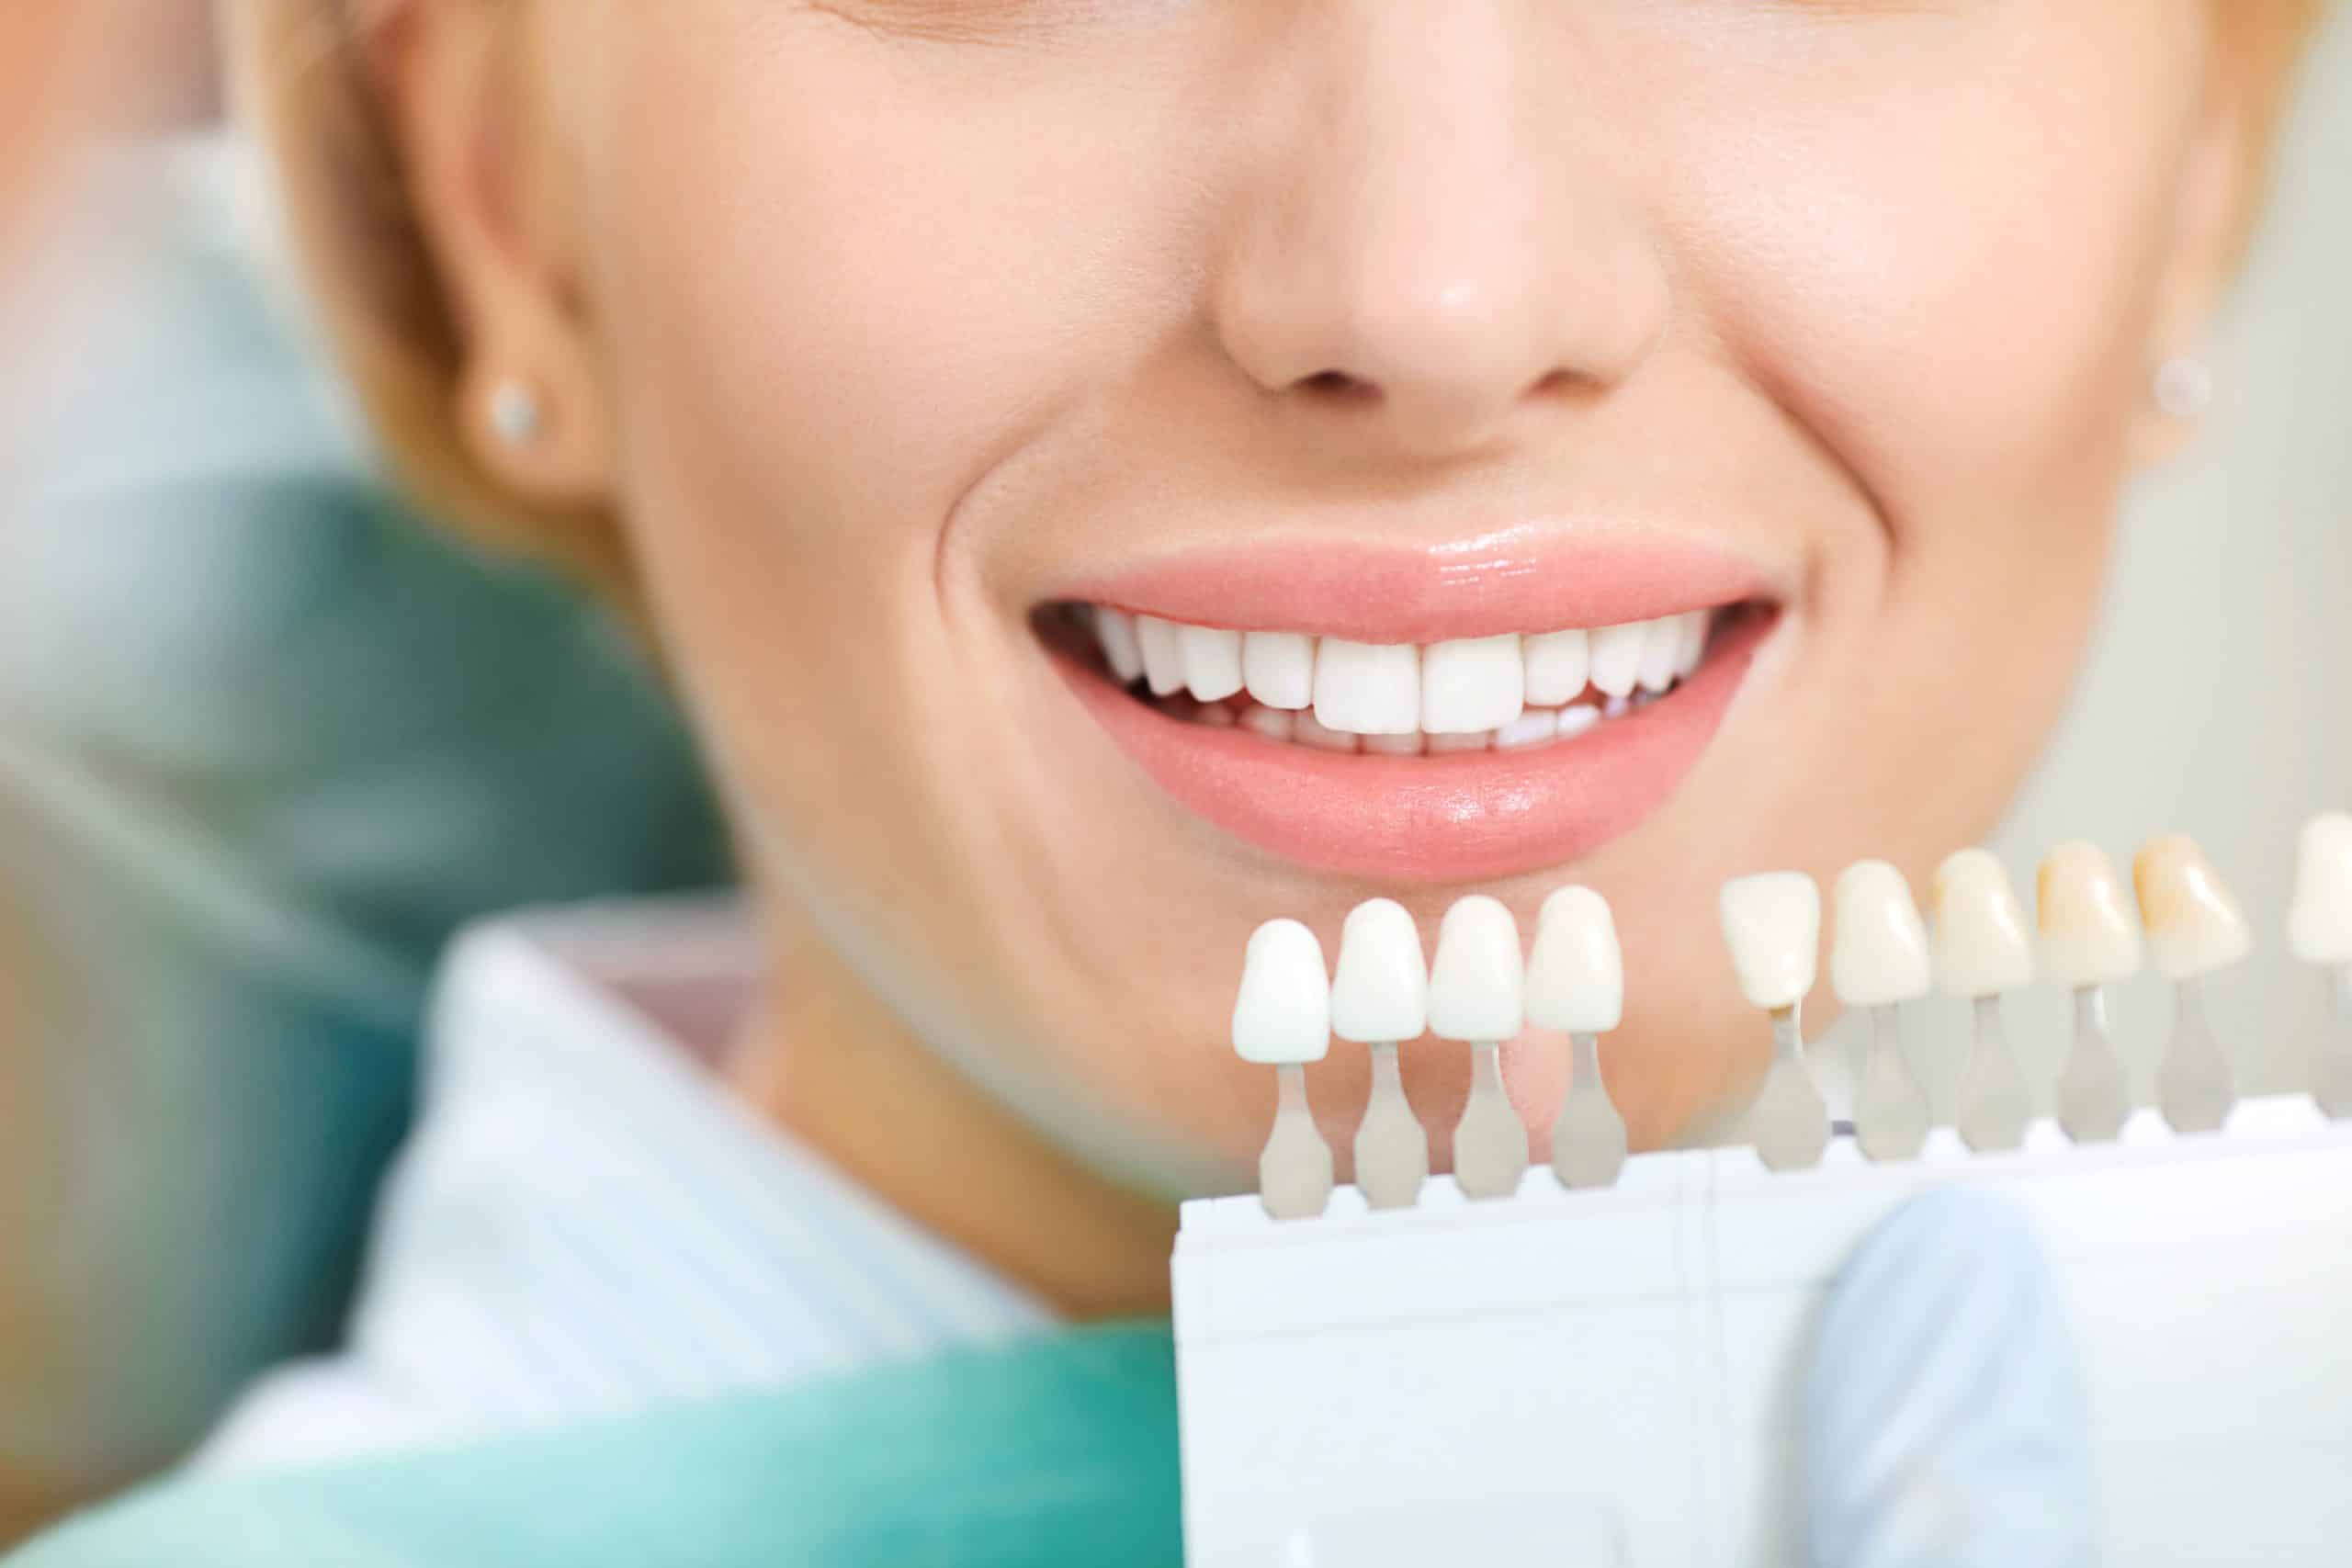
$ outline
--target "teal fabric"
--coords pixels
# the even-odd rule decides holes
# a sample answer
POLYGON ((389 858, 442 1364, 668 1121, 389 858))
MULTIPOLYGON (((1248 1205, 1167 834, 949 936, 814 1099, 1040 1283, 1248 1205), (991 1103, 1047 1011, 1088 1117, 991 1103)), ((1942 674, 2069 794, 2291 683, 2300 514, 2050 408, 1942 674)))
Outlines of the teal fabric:
POLYGON ((1177 1568, 1182 1557, 1172 1344, 1164 1323, 1068 1333, 1002 1350, 970 1352, 794 1389, 488 1446, 240 1481, 165 1486, 70 1525, 11 1560, 16 1568, 1177 1568))
POLYGON ((459 923, 514 906, 712 886, 729 874, 720 825, 684 728, 628 641, 560 584, 462 551, 391 499, 231 205, 234 160, 179 149, 119 159, 92 195, 91 301, 37 373, 9 346, 19 399, 0 437, 0 963, 40 982, 28 1009, 12 987, 0 1048, 0 1527, 48 1501, 119 1483, 174 1458, 258 1370, 334 1339, 381 1169, 405 1128, 420 1013, 442 945, 459 923))

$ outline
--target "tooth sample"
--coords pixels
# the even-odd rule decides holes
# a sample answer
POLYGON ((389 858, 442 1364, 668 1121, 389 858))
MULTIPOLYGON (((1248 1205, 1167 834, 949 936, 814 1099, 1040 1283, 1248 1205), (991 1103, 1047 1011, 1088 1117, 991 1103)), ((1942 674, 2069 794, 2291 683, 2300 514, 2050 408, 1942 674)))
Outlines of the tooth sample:
POLYGON ((1109 606, 1096 606, 1093 613, 1094 632, 1112 672, 1122 684, 1131 685, 1146 672, 1134 619, 1124 612, 1109 606))
POLYGON ((1830 1136, 1827 1108, 1804 1064, 1800 1009, 1815 978, 1821 908, 1818 888, 1810 877, 1797 873, 1774 873, 1736 879, 1724 885, 1718 902, 1722 929, 1742 991, 1749 1004, 1770 1012, 1776 1054, 1749 1114, 1756 1145, 1764 1165, 1776 1171, 1816 1165, 1830 1136))
POLYGON ((1185 677, 1194 697, 1202 703, 1216 703, 1241 691, 1244 683, 1242 665, 1242 640, 1239 632, 1221 628, 1184 626, 1178 628, 1185 677))
POLYGON ((1647 636, 1645 623, 1632 623, 1596 629, 1590 635, 1590 683, 1607 697, 1617 698, 1629 697, 1637 684, 1647 636))
POLYGON ((1640 690, 1654 694, 1663 694, 1673 684, 1684 634, 1681 617, 1664 618, 1646 623, 1641 656, 1637 670, 1637 683, 1640 690))
POLYGON ((1360 735, 1408 733, 1420 728, 1420 677, 1419 649, 1410 645, 1367 645, 1328 637, 1321 641, 1316 662, 1314 713, 1318 723, 1332 730, 1360 735))
POLYGON ((1186 678, 1180 629, 1173 624, 1151 615, 1136 616, 1136 628, 1149 689, 1155 696, 1167 697, 1185 688, 1186 678))
POLYGON ((2315 1047, 2309 1075, 2313 1098, 2331 1119, 2352 1118, 2352 816, 2327 812, 2308 822, 2299 840, 2296 878, 2288 925, 2290 946, 2298 961, 2332 969, 2337 1026, 2331 1035, 2324 1031, 2315 1047))
POLYGON ((1374 899, 1358 906, 1345 921, 1331 996, 1331 1028, 1340 1039, 1370 1047, 1372 1094, 1352 1144, 1356 1183, 1374 1210, 1408 1207, 1417 1201, 1429 1170, 1428 1138, 1405 1093, 1398 1064, 1398 1046, 1426 1032, 1429 976, 1418 930, 1409 913, 1391 899, 1374 899))
POLYGON ((1267 707, 1285 711, 1304 710, 1312 705, 1314 693, 1315 639, 1304 634, 1252 631, 1243 638, 1243 668, 1246 689, 1253 699, 1267 707))
POLYGON ((1590 636, 1583 627, 1562 631, 1527 636, 1522 644, 1525 702, 1532 705, 1556 706, 1567 704, 1580 694, 1588 682, 1590 667, 1590 636))
POLYGON ((2027 1087, 2007 1039, 2000 994, 2027 985, 2032 979, 2032 954, 2022 908, 2001 864, 1988 851, 1967 848, 1950 856, 1937 871, 1930 894, 1935 914, 1934 960, 1939 984, 1946 993, 1973 1002, 1975 1028, 1961 1089, 1961 1108, 1954 1122, 1963 1143, 1976 1152, 2018 1148, 2031 1111, 2027 1087))
POLYGON ((1686 677, 1691 674, 1703 660, 1713 620, 1712 612, 1700 611, 1690 613, 1682 617, 1683 634, 1676 662, 1677 677, 1686 677))
POLYGON ((2087 842, 2070 842, 2053 849, 2041 865, 2036 882, 2041 969, 2051 978, 2074 989, 2073 1040, 2056 1088, 2060 1126, 2078 1144, 2116 1139, 2131 1109, 2126 1070, 2108 1032, 2105 987, 2130 977, 2141 968, 2143 946, 2136 912, 2118 874, 2101 851, 2087 842))
POLYGON ((1514 634, 1474 639, 1458 639, 1433 644, 1421 656, 1420 729, 1432 733, 1467 733, 1497 729, 1518 718, 1525 703, 1525 668, 1518 635, 1514 634))
POLYGON ((1278 1069, 1278 1100, 1274 1124, 1260 1162, 1261 1201, 1274 1219, 1309 1218, 1324 1211, 1332 1187, 1332 1157, 1313 1120, 1306 1095, 1305 1066, 1323 1058, 1329 1050, 1330 993, 1321 949, 1311 931, 1295 920, 1276 919, 1261 926, 1248 943, 1243 975, 1232 1018, 1233 1047, 1243 1061, 1278 1069))
POLYGON ((1865 861, 1848 867, 1836 885, 1832 982, 1844 1006, 1871 1012, 1872 1039, 1853 1109, 1857 1144, 1872 1161, 1907 1160, 1917 1154, 1928 1129, 1928 1102, 1902 1056, 1899 1005, 1927 996, 1933 987, 1927 931, 1905 878, 1897 868, 1883 861, 1865 861))
POLYGON ((2158 1075, 2158 1106, 2174 1131, 2186 1134, 2219 1130, 2234 1101, 2235 1092, 2228 1064, 2204 1017, 2200 986, 2204 976, 2240 963, 2252 949, 2251 931, 2235 900, 2194 840, 2182 834, 2150 840, 2134 859, 2133 876, 2143 922, 2158 971, 2176 983, 2176 1025, 2158 1075))
POLYGON ((1598 1034, 1616 1029, 1622 1021, 1623 991, 1623 957, 1611 910, 1603 897, 1590 888, 1570 886, 1555 891, 1542 906, 1534 945, 1527 967, 1527 1015, 1535 1027, 1568 1032, 1573 1053, 1572 1077, 1551 1136, 1554 1173, 1566 1188, 1605 1187, 1616 1180, 1629 1149, 1625 1126, 1606 1090, 1598 1055, 1598 1034))
POLYGON ((1453 1136, 1453 1170, 1462 1191, 1475 1200, 1515 1194, 1528 1162, 1528 1136, 1504 1089, 1499 1067, 1499 1047, 1523 1029, 1524 968, 1515 920, 1507 908, 1488 896, 1471 896, 1456 901, 1442 921, 1429 989, 1429 1028, 1439 1038, 1471 1043, 1474 1058, 1469 1098, 1453 1136))

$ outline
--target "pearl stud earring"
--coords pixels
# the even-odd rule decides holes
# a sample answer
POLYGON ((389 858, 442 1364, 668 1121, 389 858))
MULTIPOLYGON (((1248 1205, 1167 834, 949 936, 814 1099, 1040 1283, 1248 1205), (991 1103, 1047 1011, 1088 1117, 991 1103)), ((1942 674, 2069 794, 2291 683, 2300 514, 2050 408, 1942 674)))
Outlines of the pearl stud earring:
POLYGON ((521 450, 536 445, 545 431, 545 410, 539 394, 522 379, 510 378, 501 380, 492 392, 487 412, 491 428, 499 440, 510 448, 521 450))
POLYGON ((2202 358, 2189 355, 2177 355, 2164 360, 2154 375, 2153 394, 2157 408, 2171 419, 2186 422, 2201 418, 2211 408, 2214 392, 2212 371, 2202 358))

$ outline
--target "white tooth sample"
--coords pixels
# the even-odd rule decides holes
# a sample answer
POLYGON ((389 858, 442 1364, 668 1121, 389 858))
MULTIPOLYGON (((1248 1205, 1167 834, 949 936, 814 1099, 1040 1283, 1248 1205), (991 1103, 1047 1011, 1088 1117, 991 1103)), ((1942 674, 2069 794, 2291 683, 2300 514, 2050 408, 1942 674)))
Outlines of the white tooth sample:
POLYGON ((1524 965, 1515 920, 1507 908, 1488 896, 1472 896, 1456 901, 1442 921, 1428 998, 1430 1032, 1442 1038, 1469 1042, 1472 1047, 1471 1089, 1453 1138, 1453 1173, 1461 1190, 1473 1200, 1508 1197, 1516 1191, 1528 1163, 1528 1136, 1499 1076, 1499 1043, 1517 1036, 1523 1025, 1524 965))
POLYGON ((1096 606, 1093 613, 1094 632, 1111 671, 1122 684, 1131 684, 1146 672, 1134 619, 1122 611, 1107 606, 1096 606))
POLYGON ((1463 735, 1432 735, 1426 737, 1424 750, 1430 754, 1444 754, 1482 751, 1491 748, 1494 738, 1491 732, 1463 735))
POLYGON ((1242 659, 1245 684, 1250 695, 1259 703, 1275 710, 1296 711, 1310 707, 1314 697, 1315 639, 1304 634, 1281 632, 1250 632, 1244 636, 1242 659))
POLYGON ((2133 874, 2142 918, 2158 970, 2175 981, 2196 978, 2235 964, 2248 955, 2252 947, 2252 931, 2237 902, 2195 841, 2183 834, 2152 840, 2134 859, 2133 874))
POLYGON ((1420 729, 1431 733, 1467 733, 1498 729, 1518 717, 1524 705, 1525 667, 1517 634, 1479 638, 1450 640, 1432 645, 1421 654, 1420 729))
POLYGON ((1524 700, 1528 705, 1556 707, 1569 703, 1581 694, 1589 681, 1590 669, 1590 637, 1584 627, 1527 636, 1522 642, 1524 700))
POLYGON ((1232 1038, 1237 1054, 1245 1061, 1278 1068, 1278 1098, 1273 1127, 1260 1160, 1261 1198, 1266 1209, 1276 1219, 1306 1218, 1322 1213, 1334 1182, 1332 1156, 1316 1126, 1306 1095, 1304 1065, 1322 1059, 1329 1050, 1330 993, 1320 946, 1311 931, 1295 920, 1276 919, 1261 926, 1250 940, 1232 1021, 1232 1038))
POLYGON ((1547 897, 1539 913, 1538 931, 1527 964, 1525 1004, 1527 1018, 1535 1027, 1575 1033, 1603 1033, 1616 1029, 1622 1021, 1624 991, 1623 958, 1611 909, 1602 896, 1589 887, 1570 886, 1558 889, 1547 897))
POLYGON ((2094 844, 2075 840, 2057 846, 2044 859, 2036 876, 2041 969, 2049 979, 2070 987, 2102 986, 2129 978, 2142 967, 2143 945, 2137 915, 2122 882, 2106 854, 2094 844))
POLYGON ((1157 696, 1170 696, 1185 688, 1186 678, 1180 629, 1173 624, 1148 615, 1136 617, 1136 628, 1150 691, 1157 696))
POLYGON ((1179 637, 1186 679, 1194 697, 1204 703, 1218 702, 1243 690, 1241 633, 1227 629, 1185 626, 1179 627, 1179 637))
POLYGON ((1367 645, 1328 637, 1320 642, 1316 661, 1314 711, 1317 721, 1330 730, 1358 735, 1409 733, 1419 728, 1420 672, 1419 650, 1411 645, 1367 645))
POLYGON ((1498 750, 1515 750, 1547 744, 1558 734, 1558 715, 1555 710, 1536 708, 1524 710, 1521 716, 1494 731, 1493 746, 1498 750))
POLYGON ((1796 1008, 1812 988, 1816 976, 1821 908, 1818 888, 1811 877, 1800 873, 1770 873, 1734 879, 1724 885, 1718 902, 1723 931, 1743 994, 1750 1005, 1770 1012, 1796 1008))
POLYGON ((2030 1107, 2028 1090, 2007 1040, 1999 995, 2031 982, 2034 958, 2023 911, 2000 862, 1985 850, 1970 848, 1950 855, 1936 872, 1930 893, 1935 919, 1934 957, 1939 986, 1948 994, 1974 1002, 1974 1032, 1963 1073, 1955 1125, 1963 1144, 1978 1153, 2020 1146, 2030 1107))
POLYGON ((1353 1144, 1356 1184, 1374 1209, 1408 1208, 1417 1200, 1429 1172, 1428 1139, 1405 1094, 1397 1062, 1397 1043, 1417 1039, 1426 1031, 1428 973, 1418 930, 1409 913, 1391 899, 1375 899, 1358 906, 1346 919, 1332 991, 1332 1026, 1339 1038, 1367 1046, 1371 1053, 1373 1089, 1353 1144))
POLYGON ((1292 739, 1297 743, 1332 751, 1353 752, 1360 750, 1361 740, 1357 735, 1331 729, 1322 725, 1312 712, 1302 712, 1293 716, 1292 739))
POLYGON ((1294 715, 1278 709, 1253 705, 1243 712, 1239 719, 1240 727, 1269 739, 1290 743, 1294 738, 1294 715))
POLYGON ((2251 931, 2236 901, 2196 842, 2183 834, 2150 840, 2133 859, 2133 879, 2143 923, 2157 969, 2176 983, 2176 1023, 2157 1074, 2158 1107, 2174 1131, 2187 1134, 2219 1130, 2236 1099, 2231 1068, 2205 1019, 2201 999, 2201 978, 2242 961, 2252 949, 2251 931))
POLYGON ((1369 753, 1395 756, 1418 756, 1424 750, 1424 737, 1419 732, 1401 735, 1374 735, 1362 738, 1362 750, 1369 753))
POLYGON ((2097 846, 2078 841, 2059 845, 2045 857, 2037 875, 2037 915, 2043 973, 2075 990, 2073 1034, 2056 1088, 2059 1124, 2076 1144, 2105 1142, 2117 1138, 2132 1109, 2125 1068, 2108 1034, 2102 987, 2137 973, 2143 951, 2135 908, 2114 866, 2097 846))
POLYGON ((1928 1107, 1901 1055, 1898 1005, 1926 996, 1933 986, 1925 925, 1900 870, 1883 861, 1864 861, 1846 868, 1834 887, 1835 925, 1831 965, 1833 988, 1845 1005, 1871 1011, 1872 1040, 1853 1106, 1857 1143, 1872 1161, 1905 1159, 1917 1155, 1928 1131, 1928 1107))
POLYGON ((1654 694, 1665 693, 1673 684, 1684 634, 1680 617, 1668 617, 1645 623, 1642 652, 1637 671, 1637 683, 1641 690, 1654 694))
POLYGON ((1590 683, 1605 696, 1615 698, 1629 696, 1636 687, 1647 638, 1646 623, 1632 623, 1596 629, 1590 635, 1590 683))
POLYGON ((1328 1052, 1330 1031, 1330 989, 1320 944, 1308 928, 1293 919, 1264 922, 1251 936, 1246 951, 1244 973, 1232 1016, 1232 1039, 1235 1051, 1245 1062, 1264 1066, 1300 1066, 1321 1060, 1328 1052))
POLYGON ((2302 963, 2323 965, 2352 964, 2352 815, 2326 812, 2307 823, 2299 839, 2294 887, 2288 924, 2289 943, 2293 955, 2302 963))
POLYGON ((1712 611, 1690 612, 1682 617, 1682 636, 1676 661, 1677 677, 1686 677, 1692 673, 1703 660, 1713 620, 1712 611))
POLYGON ((1934 967, 1939 987, 1947 995, 1968 999, 1992 996, 2029 985, 2033 977, 2033 953, 2024 913, 2001 863, 1987 851, 1971 847, 1947 857, 1935 874, 1930 890, 1935 919, 1934 967))
POLYGON ((1564 739, 1573 739, 1586 733, 1601 722, 1601 712, 1598 707, 1589 704, 1577 704, 1561 709, 1558 714, 1555 731, 1557 738, 1564 739))

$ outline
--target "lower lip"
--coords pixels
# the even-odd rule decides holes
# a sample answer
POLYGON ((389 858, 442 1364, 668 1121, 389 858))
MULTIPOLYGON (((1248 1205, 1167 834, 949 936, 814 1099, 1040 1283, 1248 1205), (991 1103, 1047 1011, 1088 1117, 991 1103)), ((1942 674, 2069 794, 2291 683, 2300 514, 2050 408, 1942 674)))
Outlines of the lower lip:
POLYGON ((1712 740, 1775 617, 1748 616, 1715 643, 1702 667, 1667 696, 1572 739, 1525 750, 1402 757, 1334 752, 1172 717, 1113 683, 1102 671, 1058 650, 1054 654, 1080 697, 1117 744, 1171 797, 1205 820, 1274 856, 1316 870, 1394 882, 1443 884, 1511 876, 1577 860, 1639 825, 1671 795, 1712 740))

